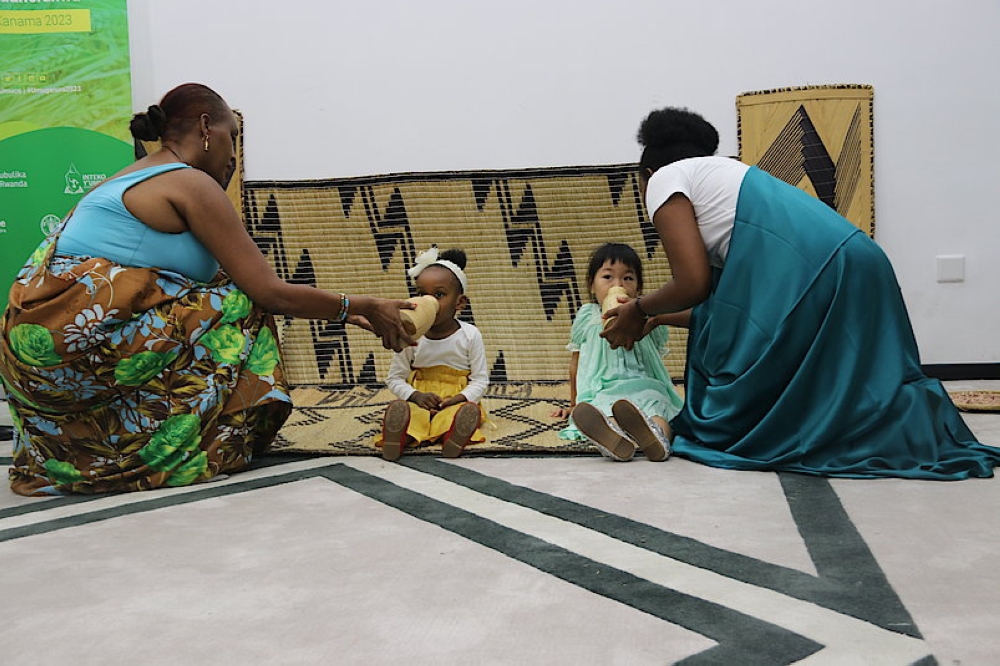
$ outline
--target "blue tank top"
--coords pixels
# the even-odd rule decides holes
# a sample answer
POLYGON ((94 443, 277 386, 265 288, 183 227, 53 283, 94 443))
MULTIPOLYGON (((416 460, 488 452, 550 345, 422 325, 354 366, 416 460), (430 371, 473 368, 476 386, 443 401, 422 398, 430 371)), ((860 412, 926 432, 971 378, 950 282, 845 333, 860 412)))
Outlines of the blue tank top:
POLYGON ((55 253, 70 256, 102 257, 125 266, 164 269, 177 272, 197 281, 208 282, 216 275, 219 265, 213 256, 190 231, 175 233, 162 232, 149 227, 131 214, 124 205, 122 197, 130 187, 162 173, 178 169, 191 167, 182 163, 172 163, 138 170, 102 183, 81 199, 58 239, 55 253))

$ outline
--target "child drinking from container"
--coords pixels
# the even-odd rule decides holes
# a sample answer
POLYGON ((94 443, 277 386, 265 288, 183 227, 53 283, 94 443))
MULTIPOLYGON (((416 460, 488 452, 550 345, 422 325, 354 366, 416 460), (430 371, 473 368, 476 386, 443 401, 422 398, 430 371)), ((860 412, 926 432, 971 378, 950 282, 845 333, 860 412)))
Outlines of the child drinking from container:
POLYGON ((426 443, 441 443, 443 457, 457 458, 468 444, 486 441, 479 428, 485 416, 479 404, 488 386, 487 358, 481 332, 474 326, 455 318, 467 305, 467 278, 464 271, 467 261, 466 253, 458 248, 441 252, 435 246, 417 257, 416 263, 407 273, 414 279, 419 295, 437 298, 437 314, 429 328, 413 347, 408 347, 393 356, 386 384, 397 398, 387 406, 383 422, 381 447, 383 459, 398 460, 406 448, 426 443))
POLYGON ((630 461, 638 448, 651 461, 665 461, 670 453, 669 420, 680 411, 682 402, 663 363, 669 332, 666 324, 670 317, 656 317, 648 319, 645 336, 630 349, 613 349, 601 335, 605 324, 601 311, 618 306, 616 293, 627 299, 637 298, 643 292, 642 262, 633 248, 623 243, 607 243, 594 250, 588 265, 587 286, 595 301, 582 306, 575 316, 567 349, 572 352, 569 371, 570 387, 570 408, 553 411, 552 416, 558 418, 570 417, 570 423, 558 435, 567 440, 588 439, 602 455, 616 461, 630 461))

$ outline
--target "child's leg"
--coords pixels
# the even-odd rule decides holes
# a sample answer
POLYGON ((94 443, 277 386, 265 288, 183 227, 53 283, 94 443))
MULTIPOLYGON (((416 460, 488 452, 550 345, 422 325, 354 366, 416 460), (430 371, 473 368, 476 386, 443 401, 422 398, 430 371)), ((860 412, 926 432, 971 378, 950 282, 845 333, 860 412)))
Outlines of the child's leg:
POLYGON ((407 432, 410 421, 410 408, 408 403, 402 400, 394 400, 387 406, 383 421, 382 457, 389 461, 395 461, 401 456, 409 439, 407 432))
POLYGON ((604 456, 616 461, 623 462, 631 460, 635 451, 636 445, 628 436, 607 420, 604 414, 598 409, 589 403, 581 402, 576 405, 571 416, 576 426, 598 450, 604 456))
POLYGON ((662 418, 646 416, 635 404, 626 399, 615 401, 612 407, 612 412, 619 426, 627 432, 636 442, 638 446, 649 460, 656 462, 664 461, 669 457, 670 449, 670 428, 662 418))
POLYGON ((672 442, 673 438, 673 434, 671 428, 666 420, 659 416, 653 416, 652 419, 661 429, 669 442, 672 442))
POLYGON ((465 447, 481 423, 481 412, 478 404, 470 402, 465 402, 456 413, 450 431, 446 434, 442 449, 442 456, 446 458, 455 458, 461 455, 465 447))

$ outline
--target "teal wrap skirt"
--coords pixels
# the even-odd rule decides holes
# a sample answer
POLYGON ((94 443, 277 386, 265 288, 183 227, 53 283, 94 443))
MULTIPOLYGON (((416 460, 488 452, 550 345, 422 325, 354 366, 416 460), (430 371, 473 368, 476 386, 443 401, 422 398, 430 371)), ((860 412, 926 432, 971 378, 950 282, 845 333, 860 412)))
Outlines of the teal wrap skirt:
POLYGON ((916 341, 894 272, 882 250, 865 234, 816 198, 753 167, 742 184, 726 268, 716 271, 711 296, 693 311, 689 340, 685 407, 672 421, 675 454, 716 467, 746 470, 778 470, 837 477, 897 477, 947 480, 993 476, 993 467, 1000 464, 1000 449, 980 444, 969 430, 940 382, 922 374, 916 341))

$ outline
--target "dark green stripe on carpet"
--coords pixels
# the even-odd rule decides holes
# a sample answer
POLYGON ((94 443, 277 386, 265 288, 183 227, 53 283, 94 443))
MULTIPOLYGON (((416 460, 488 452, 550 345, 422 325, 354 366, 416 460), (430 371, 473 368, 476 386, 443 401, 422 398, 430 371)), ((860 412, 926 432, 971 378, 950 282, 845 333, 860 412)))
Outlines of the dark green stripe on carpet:
POLYGON ((779 474, 795 522, 820 575, 816 576, 721 549, 626 518, 523 487, 434 459, 413 457, 403 459, 404 465, 460 484, 481 493, 577 524, 619 540, 734 579, 769 589, 861 619, 891 631, 919 638, 920 634, 910 615, 900 601, 825 478, 779 474))
MULTIPOLYGON (((813 653, 822 647, 802 636, 738 612, 647 581, 404 488, 333 460, 323 467, 282 473, 281 465, 288 457, 256 461, 256 470, 275 466, 274 475, 223 485, 210 484, 188 493, 153 496, 145 500, 0 531, 0 542, 122 516, 321 476, 415 517, 441 527, 568 582, 696 632, 718 642, 718 646, 691 657, 682 663, 789 663, 813 653)), ((405 466, 483 494, 585 527, 620 541, 732 578, 859 618, 893 632, 917 637, 921 636, 826 479, 796 475, 778 475, 793 517, 820 576, 816 576, 734 553, 619 516, 513 484, 429 457, 416 456, 400 461, 405 466)), ((94 501, 108 496, 72 496, 48 499, 0 511, 0 518, 45 511, 50 508, 94 501)))
POLYGON ((679 662, 685 664, 747 664, 751 663, 790 664, 823 648, 815 642, 782 628, 722 606, 661 586, 483 518, 349 467, 342 466, 320 470, 322 475, 337 483, 417 518, 436 525, 577 586, 685 628, 716 641, 719 645, 679 662))
MULTIPOLYGON (((31 536, 137 513, 141 513, 161 508, 186 504, 206 499, 230 495, 302 480, 319 476, 316 468, 243 481, 235 484, 221 485, 206 484, 203 489, 180 494, 156 495, 148 499, 71 516, 41 521, 32 524, 0 530, 0 542, 31 536)), ((37 506, 9 508, 0 513, 0 518, 34 512, 42 512, 55 507, 90 502, 101 499, 107 499, 109 495, 55 497, 50 499, 40 498, 37 506)), ((333 466, 339 463, 331 462, 333 466)))

